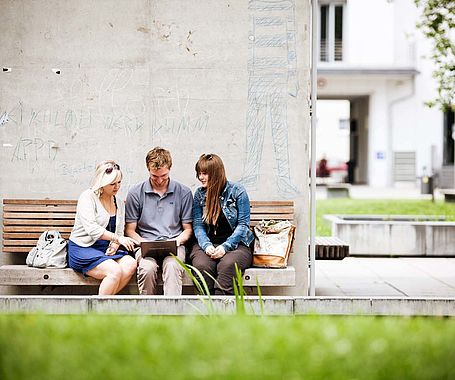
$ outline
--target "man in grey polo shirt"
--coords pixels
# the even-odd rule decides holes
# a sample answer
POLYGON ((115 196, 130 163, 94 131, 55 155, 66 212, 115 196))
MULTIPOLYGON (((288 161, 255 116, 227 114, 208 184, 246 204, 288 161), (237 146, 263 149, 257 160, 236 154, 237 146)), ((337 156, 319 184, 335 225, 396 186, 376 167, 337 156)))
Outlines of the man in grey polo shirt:
MULTIPOLYGON (((149 240, 166 240, 173 239, 177 241, 179 259, 184 261, 186 253, 184 244, 189 240, 192 234, 192 207, 193 197, 191 191, 188 187, 170 179, 169 174, 172 164, 172 159, 169 151, 159 147, 155 147, 146 155, 146 165, 149 172, 149 178, 145 181, 135 185, 130 189, 126 199, 125 230, 125 235, 140 241, 149 240)), ((136 258, 138 262, 137 279, 140 294, 148 295, 157 293, 157 276, 159 265, 156 260, 150 257, 143 258, 140 249, 136 252, 136 258)), ((182 283, 183 269, 172 256, 164 258, 162 266, 164 295, 182 295, 182 283)))

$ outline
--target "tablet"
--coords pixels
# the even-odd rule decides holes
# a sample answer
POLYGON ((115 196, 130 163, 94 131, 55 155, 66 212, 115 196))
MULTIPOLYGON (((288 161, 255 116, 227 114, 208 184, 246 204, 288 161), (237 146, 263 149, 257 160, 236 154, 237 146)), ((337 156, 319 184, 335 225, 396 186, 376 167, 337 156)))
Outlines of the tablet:
POLYGON ((142 257, 151 257, 157 259, 161 259, 172 254, 177 256, 177 247, 176 240, 161 240, 159 241, 144 241, 140 243, 142 257))

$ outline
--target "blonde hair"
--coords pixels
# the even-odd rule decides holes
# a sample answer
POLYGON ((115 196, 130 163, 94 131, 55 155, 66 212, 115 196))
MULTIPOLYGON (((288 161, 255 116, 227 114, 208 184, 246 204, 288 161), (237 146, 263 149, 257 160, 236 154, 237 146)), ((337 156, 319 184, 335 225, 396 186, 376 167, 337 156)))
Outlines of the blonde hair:
POLYGON ((121 180, 123 176, 119 166, 119 165, 114 162, 116 161, 110 160, 100 162, 96 167, 95 175, 92 182, 91 188, 97 196, 100 196, 102 192, 102 187, 113 183, 121 180))
POLYGON ((204 223, 215 225, 219 217, 221 210, 220 199, 219 199, 227 181, 224 165, 220 157, 215 154, 202 154, 195 165, 196 177, 197 179, 200 173, 205 173, 208 177, 206 194, 206 205, 203 216, 204 223))
POLYGON ((165 167, 171 170, 172 164, 172 158, 169 151, 160 147, 156 147, 149 151, 146 157, 146 163, 147 169, 151 169, 156 170, 165 167))

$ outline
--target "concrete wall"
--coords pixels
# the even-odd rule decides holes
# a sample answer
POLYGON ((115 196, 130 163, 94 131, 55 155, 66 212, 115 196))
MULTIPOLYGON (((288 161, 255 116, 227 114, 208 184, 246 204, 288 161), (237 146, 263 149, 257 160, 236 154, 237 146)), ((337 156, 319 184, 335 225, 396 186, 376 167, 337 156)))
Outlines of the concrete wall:
POLYGON ((306 287, 306 243, 307 233, 308 113, 310 48, 309 43, 309 3, 296 1, 199 0, 49 1, 2 1, 0 16, 0 66, 5 69, 0 72, 0 157, 2 168, 0 175, 0 197, 74 198, 89 185, 96 163, 105 159, 115 159, 125 174, 122 191, 124 196, 131 185, 148 177, 144 162, 146 152, 157 144, 170 149, 173 155, 172 177, 195 189, 198 184, 194 174, 194 164, 201 153, 217 152, 224 159, 229 179, 244 181, 252 199, 294 199, 297 205, 298 227, 297 251, 301 255, 294 260, 300 266, 298 293, 304 294, 306 287))

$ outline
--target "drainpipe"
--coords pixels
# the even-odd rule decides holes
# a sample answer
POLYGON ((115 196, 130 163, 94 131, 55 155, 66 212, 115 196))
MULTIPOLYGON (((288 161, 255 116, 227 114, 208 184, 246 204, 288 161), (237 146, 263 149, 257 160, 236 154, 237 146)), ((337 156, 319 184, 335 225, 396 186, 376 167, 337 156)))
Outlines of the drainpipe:
POLYGON ((399 103, 403 102, 411 98, 415 95, 415 80, 414 75, 411 80, 411 88, 410 93, 397 98, 389 102, 387 107, 388 109, 388 124, 389 128, 388 139, 388 152, 390 158, 388 165, 389 169, 388 182, 388 186, 392 188, 393 184, 393 124, 392 111, 395 106, 399 103))
POLYGON ((311 5, 312 9, 311 24, 311 80, 310 117, 311 117, 311 128, 310 132, 311 136, 311 159, 310 182, 310 256, 309 260, 310 270, 309 296, 315 296, 315 243, 316 221, 316 201, 315 197, 316 191, 316 125, 317 115, 316 111, 317 91, 317 61, 318 57, 317 30, 317 22, 318 0, 312 0, 311 5))

